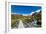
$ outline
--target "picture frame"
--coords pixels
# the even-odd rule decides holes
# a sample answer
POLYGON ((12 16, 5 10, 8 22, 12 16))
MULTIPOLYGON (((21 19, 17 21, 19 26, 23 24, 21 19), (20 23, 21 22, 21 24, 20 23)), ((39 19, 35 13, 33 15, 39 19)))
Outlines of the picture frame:
MULTIPOLYGON (((13 31, 11 32, 15 31, 14 32, 18 29, 17 28, 13 29, 11 29, 11 5, 16 5, 27 6, 40 6, 42 11, 43 11, 42 7, 43 9, 43 4, 38 4, 40 3, 36 4, 38 3, 27 3, 15 2, 6 2, 5 7, 6 5, 5 10, 6 8, 5 12, 6 10, 5 15, 6 15, 5 19, 6 17, 5 22, 5 32, 13 31)), ((36 30, 37 29, 39 30, 39 28, 34 28, 35 27, 29 29, 35 30, 34 29, 36 30)), ((27 29, 25 28, 19 28, 22 29, 27 29)), ((42 17, 42 12, 41 14, 41 19, 42 17)), ((40 29, 42 29, 42 24, 41 27, 40 29)), ((41 22, 42 22, 42 21, 41 20, 41 22)))

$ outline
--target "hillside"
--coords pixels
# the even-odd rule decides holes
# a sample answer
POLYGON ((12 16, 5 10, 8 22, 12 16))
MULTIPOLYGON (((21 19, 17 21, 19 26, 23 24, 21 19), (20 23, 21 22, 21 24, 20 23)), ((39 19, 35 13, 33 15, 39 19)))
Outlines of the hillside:
POLYGON ((37 25, 40 25, 37 27, 41 27, 41 10, 40 12, 36 12, 31 15, 25 16, 18 14, 11 14, 11 27, 14 28, 14 27, 18 28, 19 20, 20 18, 26 26, 27 22, 30 26, 30 22, 31 24, 34 19, 37 20, 37 25))

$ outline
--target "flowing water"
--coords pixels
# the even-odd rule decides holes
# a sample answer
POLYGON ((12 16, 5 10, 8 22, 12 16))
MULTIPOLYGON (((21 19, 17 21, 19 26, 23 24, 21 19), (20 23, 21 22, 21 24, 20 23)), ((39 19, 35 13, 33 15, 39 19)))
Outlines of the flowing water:
MULTIPOLYGON (((33 20, 31 24, 28 24, 29 27, 35 27, 37 24, 36 25, 37 21, 35 19, 34 22, 33 20)), ((18 28, 24 28, 24 26, 22 20, 19 20, 19 23, 18 28)))
POLYGON ((19 23, 18 28, 24 28, 24 26, 22 20, 19 20, 19 23))

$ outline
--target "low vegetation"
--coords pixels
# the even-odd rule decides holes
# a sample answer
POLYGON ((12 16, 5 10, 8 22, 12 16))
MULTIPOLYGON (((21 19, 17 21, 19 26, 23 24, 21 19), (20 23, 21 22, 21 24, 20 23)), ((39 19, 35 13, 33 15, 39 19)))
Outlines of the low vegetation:
POLYGON ((15 26, 19 23, 19 19, 20 19, 24 22, 22 23, 26 23, 25 24, 30 22, 31 24, 34 17, 37 21, 37 25, 40 25, 36 27, 41 27, 41 10, 39 13, 35 13, 29 16, 25 16, 16 14, 11 14, 11 27, 14 28, 18 26, 15 26))

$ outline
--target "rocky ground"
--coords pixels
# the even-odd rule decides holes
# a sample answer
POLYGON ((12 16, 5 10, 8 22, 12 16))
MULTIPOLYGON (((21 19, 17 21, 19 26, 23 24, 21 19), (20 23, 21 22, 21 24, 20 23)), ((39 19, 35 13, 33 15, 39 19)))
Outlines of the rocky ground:
POLYGON ((11 27, 13 28, 17 27, 15 28, 18 28, 20 20, 22 20, 22 22, 24 26, 24 28, 28 28, 35 27, 41 27, 41 11, 37 13, 36 11, 34 14, 26 16, 15 14, 11 14, 11 27))

